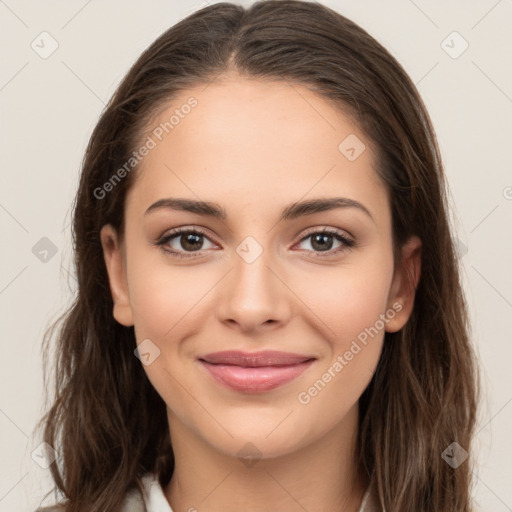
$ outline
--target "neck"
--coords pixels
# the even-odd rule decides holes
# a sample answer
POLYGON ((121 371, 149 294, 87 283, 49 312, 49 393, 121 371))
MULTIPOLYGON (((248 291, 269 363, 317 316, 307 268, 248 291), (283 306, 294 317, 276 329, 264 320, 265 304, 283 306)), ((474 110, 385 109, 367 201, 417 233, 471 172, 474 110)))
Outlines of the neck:
POLYGON ((296 451, 275 457, 242 461, 238 457, 220 452, 185 425, 168 409, 168 417, 175 461, 175 468, 171 480, 163 490, 174 511, 238 512, 242 510, 261 512, 273 509, 282 512, 295 512, 299 510, 314 510, 318 512, 358 512, 368 481, 357 467, 355 460, 357 436, 358 404, 356 403, 342 421, 321 438, 296 451))

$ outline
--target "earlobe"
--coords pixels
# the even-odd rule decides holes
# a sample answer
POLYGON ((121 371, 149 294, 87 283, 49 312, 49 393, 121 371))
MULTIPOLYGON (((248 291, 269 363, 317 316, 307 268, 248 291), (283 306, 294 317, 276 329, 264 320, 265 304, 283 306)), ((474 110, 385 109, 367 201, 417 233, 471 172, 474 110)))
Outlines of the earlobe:
POLYGON ((412 236, 404 245, 402 249, 402 259, 400 267, 395 270, 388 300, 388 308, 392 308, 396 313, 393 318, 386 323, 386 332, 396 332, 403 328, 409 319, 412 313, 414 305, 415 293, 420 279, 421 271, 421 240, 416 236, 412 236))
POLYGON ((110 225, 104 225, 100 232, 100 236, 104 258, 107 270, 112 298, 114 304, 113 311, 114 318, 121 324, 127 327, 133 326, 133 317, 129 297, 125 266, 121 242, 115 229, 110 225))

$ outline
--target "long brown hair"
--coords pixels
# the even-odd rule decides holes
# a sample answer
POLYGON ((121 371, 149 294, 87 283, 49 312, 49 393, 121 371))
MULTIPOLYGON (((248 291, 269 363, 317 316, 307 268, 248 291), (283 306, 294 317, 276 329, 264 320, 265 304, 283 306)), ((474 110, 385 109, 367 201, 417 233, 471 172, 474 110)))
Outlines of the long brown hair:
MULTIPOLYGON (((369 34, 347 18, 318 3, 295 0, 265 0, 246 8, 227 2, 210 5, 188 16, 161 35, 136 61, 109 102, 93 132, 85 154, 73 215, 73 240, 78 289, 73 305, 45 335, 44 350, 49 351, 50 339, 56 339, 55 391, 51 407, 42 420, 45 441, 56 449, 61 457, 49 467, 56 485, 65 498, 67 512, 117 512, 128 489, 141 488, 141 475, 156 471, 163 486, 169 481, 175 467, 164 402, 153 388, 133 352, 136 345, 134 331, 117 323, 112 316, 113 305, 99 235, 101 227, 109 222, 122 234, 125 195, 137 172, 135 167, 102 198, 98 192, 129 159, 156 114, 186 88, 209 82, 231 70, 243 76, 286 81, 308 87, 351 117, 377 148, 377 172, 389 188, 396 262, 402 245, 413 234, 422 240, 422 268, 411 318, 400 332, 386 333, 381 359, 370 384, 361 397, 358 454, 365 475, 373 475, 380 503, 388 512, 470 512, 473 456, 470 449, 478 400, 478 376, 475 356, 469 338, 468 318, 449 221, 445 177, 433 127, 417 90, 399 63, 369 34), (469 459, 454 469, 440 454, 454 441, 469 453, 469 459)), ((47 366, 44 383, 48 386, 47 366)))

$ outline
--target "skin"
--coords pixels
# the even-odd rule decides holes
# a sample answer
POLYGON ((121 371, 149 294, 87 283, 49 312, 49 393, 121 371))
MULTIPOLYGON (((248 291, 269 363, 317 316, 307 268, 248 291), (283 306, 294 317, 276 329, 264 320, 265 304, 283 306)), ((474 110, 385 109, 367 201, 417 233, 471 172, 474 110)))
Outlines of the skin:
MULTIPOLYGON (((267 511, 296 512, 304 510, 357 512, 368 482, 354 464, 359 398, 368 385, 379 360, 385 333, 400 330, 410 317, 420 270, 420 240, 413 236, 402 249, 403 263, 395 268, 393 259, 391 212, 387 189, 375 172, 371 142, 349 118, 303 86, 224 75, 223 80, 189 89, 175 98, 155 124, 165 120, 192 95, 199 103, 146 157, 126 198, 124 238, 108 225, 100 231, 114 304, 113 317, 123 325, 135 327, 137 344, 148 338, 160 349, 160 356, 143 369, 167 406, 170 431, 177 467, 164 492, 174 511, 267 511), (267 349, 311 355, 317 361, 298 378, 270 392, 250 395, 218 385, 196 359, 203 354, 230 349, 252 352, 267 349), (298 402, 298 394, 309 389, 361 333, 397 302, 402 308, 307 405, 298 402), (206 233, 197 258, 177 259, 153 243, 176 227, 199 227, 206 233), (290 220, 278 221, 281 210, 294 201, 341 196, 362 203, 372 216, 354 207, 333 209, 290 220), (216 202, 227 211, 226 220, 163 208, 144 214, 151 204, 168 197, 216 202), (329 257, 321 258, 323 252, 307 237, 327 227, 355 240, 357 246, 335 253, 342 244, 333 237, 329 257), (355 134, 367 147, 356 160, 350 162, 337 146, 350 134, 355 134), (235 250, 248 235, 256 239, 264 252, 249 264, 235 250), (258 454, 250 467, 238 458, 237 453, 250 441, 258 454)), ((193 252, 178 235, 166 247, 189 255, 193 252)))

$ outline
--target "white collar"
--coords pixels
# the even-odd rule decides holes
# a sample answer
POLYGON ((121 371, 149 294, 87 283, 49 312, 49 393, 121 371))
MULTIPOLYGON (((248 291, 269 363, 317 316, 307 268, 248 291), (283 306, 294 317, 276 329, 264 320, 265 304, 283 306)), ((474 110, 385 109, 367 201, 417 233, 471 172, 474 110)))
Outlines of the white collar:
POLYGON ((148 473, 142 477, 142 482, 145 492, 145 496, 144 496, 147 512, 173 512, 171 507, 165 496, 162 488, 156 475, 152 473, 148 473))
MULTIPOLYGON (((142 477, 142 482, 145 493, 144 500, 147 512, 173 512, 172 509, 165 496, 162 488, 156 475, 152 473, 148 473, 142 477)), ((371 482, 364 495, 361 506, 358 512, 373 512, 378 510, 374 496, 371 492, 372 489, 371 482)))

